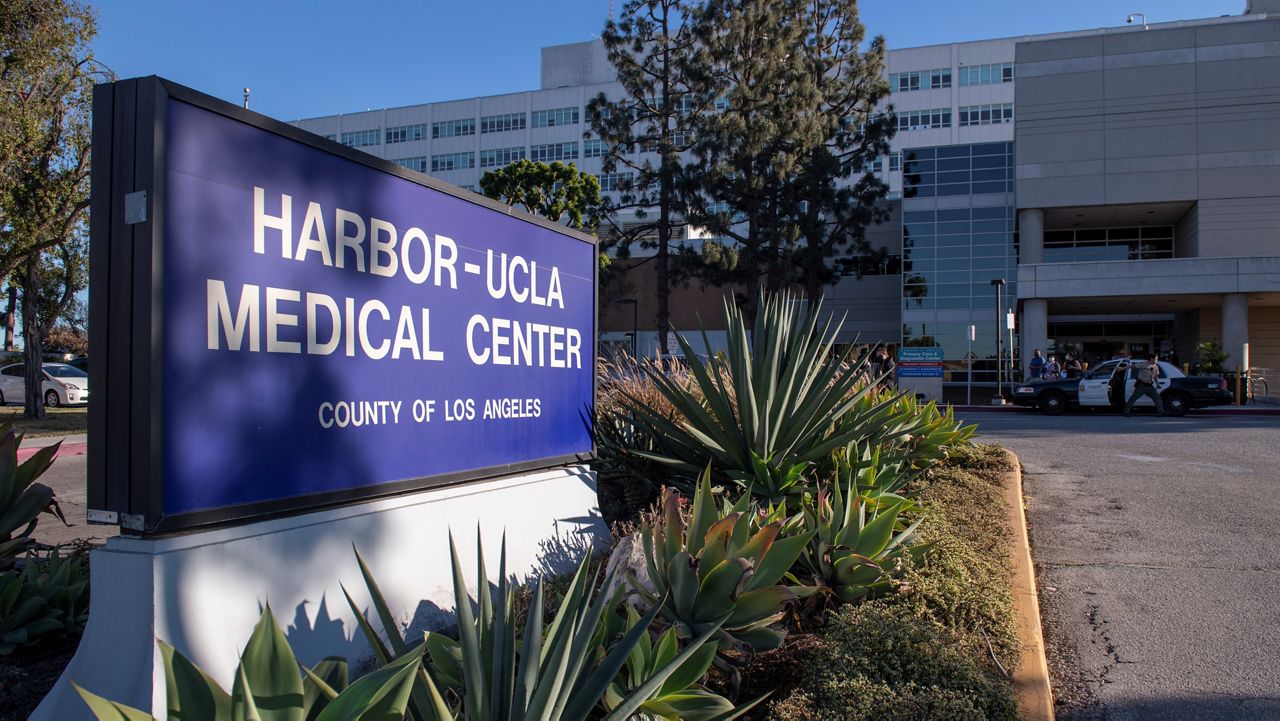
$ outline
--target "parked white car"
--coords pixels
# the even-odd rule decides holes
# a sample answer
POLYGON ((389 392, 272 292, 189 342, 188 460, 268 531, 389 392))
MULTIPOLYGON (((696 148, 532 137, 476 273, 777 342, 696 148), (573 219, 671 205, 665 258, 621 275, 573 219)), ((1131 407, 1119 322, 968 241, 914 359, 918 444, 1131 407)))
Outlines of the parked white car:
MULTIPOLYGON (((44 403, 46 407, 55 407, 72 404, 87 403, 89 398, 88 375, 82 370, 70 365, 58 363, 44 363, 43 367, 44 375, 44 403)), ((14 364, 0 368, 0 405, 8 403, 23 403, 25 396, 25 370, 23 364, 14 364)))

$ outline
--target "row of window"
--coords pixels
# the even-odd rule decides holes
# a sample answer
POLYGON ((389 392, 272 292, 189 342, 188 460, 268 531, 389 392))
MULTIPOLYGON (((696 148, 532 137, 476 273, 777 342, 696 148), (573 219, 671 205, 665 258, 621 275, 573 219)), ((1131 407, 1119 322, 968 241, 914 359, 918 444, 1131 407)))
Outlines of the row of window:
MULTIPOLYGON (((379 128, 341 133, 341 142, 351 147, 365 147, 383 143, 392 144, 422 140, 426 137, 426 123, 385 128, 385 138, 379 128)), ((567 107, 547 110, 533 111, 532 116, 532 127, 536 128, 575 124, 581 121, 578 107, 567 107)), ((479 127, 482 134, 526 129, 526 116, 524 112, 480 117, 479 127)), ((461 119, 435 122, 431 124, 431 137, 435 139, 476 135, 476 118, 461 119)), ((326 134, 325 138, 332 140, 337 138, 334 134, 326 134)))
POLYGON ((1007 83, 1014 81, 1014 63, 996 63, 991 64, 962 66, 959 70, 959 83, 961 87, 1007 83))
POLYGON ((1149 227, 1123 227, 1046 231, 1044 241, 1044 261, 1049 263, 1124 260, 1140 260, 1174 258, 1174 234, 1172 225, 1149 227))
POLYGON ((475 153, 471 152, 458 152, 431 156, 431 172, 435 173, 439 172, 463 169, 475 168, 475 153))
POLYGON ((904 151, 903 173, 906 197, 940 197, 1013 192, 1013 144, 1008 142, 910 149, 904 151))
POLYGON ((597 175, 600 182, 600 190, 603 192, 611 192, 629 189, 634 180, 634 173, 630 172, 618 172, 616 173, 606 173, 597 175))
POLYGON ((959 109, 959 123, 960 127, 1009 123, 1013 123, 1013 104, 1008 102, 1003 104, 995 104, 968 106, 964 106, 959 109))
POLYGON ((476 124, 474 117, 464 119, 436 122, 432 124, 432 139, 467 136, 475 135, 476 124))
POLYGON ((498 115, 482 116, 480 120, 480 128, 482 134, 526 129, 526 117, 524 113, 511 113, 498 115))
POLYGON ((950 88, 952 84, 952 70, 948 68, 934 69, 890 74, 890 87, 893 92, 905 92, 921 90, 950 88))
MULTIPOLYGON (((938 68, 936 69, 891 73, 889 77, 891 92, 908 92, 922 90, 951 88, 953 81, 953 72, 951 68, 938 68)), ((1014 80, 1014 64, 1010 62, 989 64, 961 66, 958 70, 960 87, 1007 83, 1014 80)))
POLYGON ((385 134, 385 143, 390 144, 423 140, 426 136, 427 127, 426 124, 411 125, 394 127, 387 128, 385 134))
POLYGON ((866 276, 895 275, 902 273, 902 260, 900 255, 870 256, 854 256, 834 259, 834 264, 837 271, 842 276, 860 278, 866 276))
MULTIPOLYGON (((516 161, 528 158, 540 162, 550 162, 572 160, 579 158, 579 147, 576 141, 535 145, 526 150, 523 146, 504 148, 484 149, 479 152, 479 168, 492 168, 501 167, 516 161)), ((468 152, 462 152, 431 156, 433 172, 476 167, 470 159, 474 154, 468 152)), ((608 146, 599 139, 585 140, 582 145, 582 155, 587 158, 603 156, 608 146)), ((394 161, 404 167, 425 173, 426 157, 400 158, 394 161)))
POLYGON ((531 124, 533 128, 550 127, 576 124, 580 122, 580 112, 577 106, 535 111, 531 115, 531 124))
POLYGON ((480 168, 486 168, 501 167, 526 158, 526 149, 522 146, 517 147, 503 148, 480 150, 480 168))
POLYGON ((358 148, 380 144, 380 139, 381 133, 380 129, 376 129, 346 132, 341 133, 341 143, 350 147, 358 148))
POLYGON ((556 143, 533 145, 530 149, 530 158, 537 162, 552 162, 568 160, 574 160, 578 158, 578 142, 573 142, 556 143))
POLYGON ((927 110, 903 111, 897 114, 898 131, 903 131, 944 128, 951 127, 951 110, 947 108, 940 108, 927 110))

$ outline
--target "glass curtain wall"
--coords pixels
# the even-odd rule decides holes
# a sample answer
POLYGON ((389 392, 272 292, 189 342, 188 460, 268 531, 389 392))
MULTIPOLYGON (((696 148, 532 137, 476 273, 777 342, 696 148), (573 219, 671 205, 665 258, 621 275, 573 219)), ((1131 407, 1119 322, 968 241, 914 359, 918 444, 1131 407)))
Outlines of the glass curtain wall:
POLYGON ((974 383, 996 382, 996 347, 997 317, 992 279, 1005 279, 1000 318, 1005 367, 1009 366, 1009 332, 1004 326, 1004 312, 1016 307, 1017 252, 1015 230, 1013 143, 1003 142, 909 149, 903 151, 904 174, 902 287, 903 317, 902 343, 907 346, 940 346, 944 348, 945 382, 965 382, 968 378, 969 325, 974 325, 976 338, 972 344, 974 383))

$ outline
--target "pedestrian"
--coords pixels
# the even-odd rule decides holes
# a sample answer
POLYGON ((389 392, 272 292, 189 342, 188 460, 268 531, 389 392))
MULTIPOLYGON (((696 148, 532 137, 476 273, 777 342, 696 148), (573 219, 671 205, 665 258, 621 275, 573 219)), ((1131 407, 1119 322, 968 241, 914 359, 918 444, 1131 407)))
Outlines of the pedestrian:
POLYGON ((1041 354, 1041 349, 1035 349, 1033 357, 1028 364, 1029 368, 1030 378, 1034 380, 1042 378, 1045 361, 1041 354))
POLYGON ((1146 361, 1138 361, 1133 364, 1135 380, 1134 390, 1126 402, 1124 409, 1124 415, 1128 417, 1135 402, 1142 396, 1148 396, 1153 400, 1158 415, 1165 415, 1163 403, 1158 391, 1158 384, 1160 372, 1157 355, 1151 354, 1146 361))
POLYGON ((1072 354, 1068 353, 1066 357, 1065 367, 1066 377, 1072 379, 1080 377, 1083 370, 1081 362, 1072 354))
POLYGON ((1061 368, 1054 355, 1050 355, 1047 362, 1045 362, 1042 369, 1043 373, 1043 377, 1047 380, 1058 380, 1061 374, 1061 368))

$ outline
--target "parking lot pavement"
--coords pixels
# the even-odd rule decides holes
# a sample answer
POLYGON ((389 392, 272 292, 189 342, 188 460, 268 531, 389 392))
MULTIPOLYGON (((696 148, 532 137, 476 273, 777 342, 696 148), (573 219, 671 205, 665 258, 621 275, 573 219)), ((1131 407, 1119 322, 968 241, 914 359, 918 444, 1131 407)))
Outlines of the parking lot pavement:
POLYGON ((1274 521, 1280 513, 1280 419, 1273 416, 1213 416, 1193 414, 1184 418, 1082 414, 1048 417, 1033 413, 963 413, 962 417, 979 425, 980 441, 1001 443, 1015 452, 1023 464, 1032 545, 1060 719, 1280 719, 1280 544, 1274 521))

